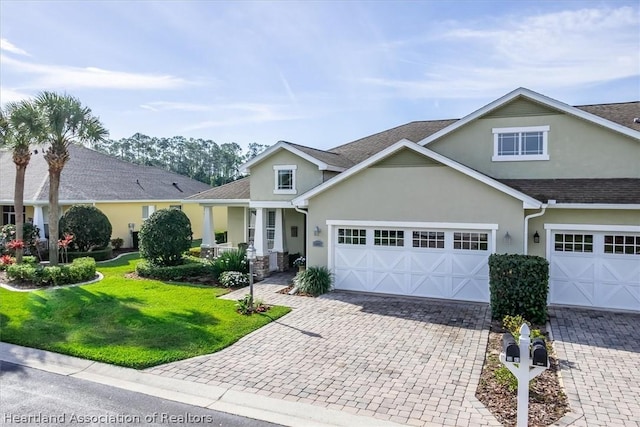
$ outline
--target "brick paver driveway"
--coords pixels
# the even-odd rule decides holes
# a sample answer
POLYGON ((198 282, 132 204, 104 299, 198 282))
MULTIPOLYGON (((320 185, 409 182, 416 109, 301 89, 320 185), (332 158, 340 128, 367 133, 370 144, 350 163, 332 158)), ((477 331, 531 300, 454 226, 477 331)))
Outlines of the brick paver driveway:
POLYGON ((564 307, 550 309, 550 317, 555 349, 560 360, 562 378, 569 400, 572 413, 561 420, 560 425, 589 426, 640 426, 640 314, 618 313, 564 307))
MULTIPOLYGON (((297 401, 409 425, 500 425, 474 395, 481 371, 488 338, 489 308, 486 304, 455 303, 336 292, 317 298, 284 295, 275 293, 283 285, 258 284, 255 294, 266 302, 294 307, 290 314, 245 337, 231 347, 214 354, 156 367, 148 370, 155 374, 215 385, 291 401, 297 401)), ((232 299, 241 298, 247 290, 240 290, 225 297, 232 299)))

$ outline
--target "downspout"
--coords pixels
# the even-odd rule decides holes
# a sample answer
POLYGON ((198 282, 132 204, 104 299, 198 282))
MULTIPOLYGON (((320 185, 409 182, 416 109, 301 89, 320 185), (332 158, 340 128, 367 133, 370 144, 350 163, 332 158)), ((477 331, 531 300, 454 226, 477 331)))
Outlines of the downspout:
POLYGON ((524 255, 528 255, 528 238, 529 220, 532 218, 538 217, 544 215, 545 212, 548 205, 546 204, 542 204, 542 210, 539 212, 526 216, 524 220, 524 255))
MULTIPOLYGON (((297 207, 298 206, 293 206, 296 211, 305 215, 305 236, 309 235, 306 231, 306 227, 308 224, 308 211, 303 210, 297 207)), ((289 295, 293 295, 297 293, 298 291, 298 286, 296 285, 294 280, 294 286, 288 293, 289 295)), ((306 246, 306 241, 305 244, 306 246)))

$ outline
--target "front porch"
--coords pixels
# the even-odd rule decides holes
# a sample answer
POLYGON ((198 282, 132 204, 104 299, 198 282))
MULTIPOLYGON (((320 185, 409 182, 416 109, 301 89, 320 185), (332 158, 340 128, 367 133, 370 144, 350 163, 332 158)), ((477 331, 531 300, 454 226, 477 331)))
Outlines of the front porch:
POLYGON ((304 256, 306 236, 306 218, 304 214, 293 209, 290 204, 285 208, 282 203, 276 202, 253 207, 251 203, 246 203, 242 206, 238 204, 227 204, 227 219, 228 228, 227 233, 228 241, 224 243, 217 243, 215 237, 215 227, 213 215, 213 207, 221 204, 204 204, 203 239, 201 247, 201 256, 213 258, 218 256, 224 251, 248 246, 252 242, 256 250, 256 259, 254 263, 254 273, 259 281, 275 272, 283 272, 290 269, 290 257, 304 256))

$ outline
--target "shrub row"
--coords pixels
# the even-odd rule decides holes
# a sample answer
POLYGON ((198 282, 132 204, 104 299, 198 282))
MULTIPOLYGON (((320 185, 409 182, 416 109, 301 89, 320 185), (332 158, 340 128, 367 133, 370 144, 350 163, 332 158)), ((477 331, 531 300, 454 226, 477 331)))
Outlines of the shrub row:
POLYGON ((494 254, 489 257, 490 280, 490 300, 493 319, 501 319, 507 316, 522 316, 536 324, 545 323, 547 318, 547 304, 549 269, 548 261, 542 257, 511 254, 494 254))
POLYGON ((66 256, 70 262, 78 258, 90 257, 97 261, 103 261, 111 259, 113 255, 113 248, 109 247, 103 249, 90 251, 86 252, 67 252, 66 256))
POLYGON ((38 286, 57 286, 78 283, 91 280, 96 276, 96 264, 93 258, 86 257, 75 259, 71 264, 56 266, 48 266, 44 267, 30 263, 16 264, 10 265, 7 269, 7 275, 10 280, 17 281, 27 281, 32 282, 38 286))
POLYGON ((180 265, 163 267, 154 265, 145 260, 140 261, 136 267, 136 271, 139 276, 149 278, 166 281, 184 281, 192 277, 210 275, 217 279, 219 273, 213 264, 208 262, 203 262, 197 261, 192 258, 187 258, 185 263, 180 265))

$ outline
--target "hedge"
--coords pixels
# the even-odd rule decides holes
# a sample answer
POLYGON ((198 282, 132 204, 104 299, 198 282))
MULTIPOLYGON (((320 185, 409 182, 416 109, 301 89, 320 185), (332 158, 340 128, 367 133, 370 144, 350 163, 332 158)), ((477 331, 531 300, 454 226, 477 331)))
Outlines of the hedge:
POLYGON ((509 254, 494 254, 489 257, 490 281, 490 298, 492 318, 497 319, 502 319, 506 316, 521 316, 538 324, 546 323, 547 318, 547 299, 549 287, 548 281, 549 275, 549 265, 546 259, 536 256, 509 254))
POLYGON ((79 283, 94 279, 96 275, 96 264, 93 258, 86 257, 76 259, 70 264, 55 266, 38 266, 31 264, 13 264, 7 268, 7 275, 10 280, 31 282, 38 286, 47 286, 51 285, 56 286, 79 283))
POLYGON ((210 263, 191 260, 187 263, 175 266, 168 266, 164 267, 156 266, 145 260, 141 260, 136 267, 136 271, 139 276, 149 278, 166 281, 185 281, 190 278, 198 276, 209 275, 217 279, 219 273, 214 265, 210 263))

